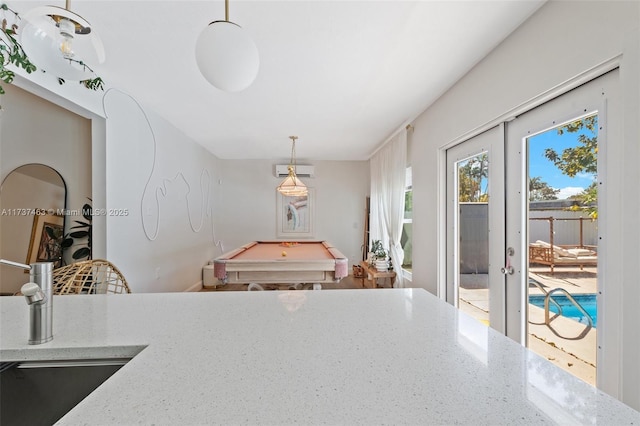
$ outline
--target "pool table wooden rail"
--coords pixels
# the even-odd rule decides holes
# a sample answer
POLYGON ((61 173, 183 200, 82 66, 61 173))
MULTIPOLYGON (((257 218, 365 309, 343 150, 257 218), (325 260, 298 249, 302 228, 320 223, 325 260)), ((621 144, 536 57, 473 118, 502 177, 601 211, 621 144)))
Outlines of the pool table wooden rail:
POLYGON ((307 244, 318 244, 325 251, 322 256, 317 256, 310 258, 295 258, 295 251, 298 246, 279 246, 284 242, 278 241, 250 242, 223 255, 214 260, 214 276, 224 284, 230 283, 245 284, 253 283, 262 284, 330 283, 339 281, 348 275, 348 259, 337 249, 327 242, 313 241, 295 242, 300 245, 307 244), (269 258, 257 256, 252 258, 249 251, 258 244, 271 245, 274 252, 269 258), (282 252, 292 253, 283 257, 282 252))

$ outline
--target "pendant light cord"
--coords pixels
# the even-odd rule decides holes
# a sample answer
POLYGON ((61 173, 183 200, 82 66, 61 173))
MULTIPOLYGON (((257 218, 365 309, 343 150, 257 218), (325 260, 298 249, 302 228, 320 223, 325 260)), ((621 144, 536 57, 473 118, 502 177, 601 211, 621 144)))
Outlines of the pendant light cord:
POLYGON ((292 140, 292 144, 291 157, 290 164, 294 167, 294 171, 295 171, 296 163, 295 149, 295 145, 297 137, 295 136, 290 136, 290 137, 292 140))

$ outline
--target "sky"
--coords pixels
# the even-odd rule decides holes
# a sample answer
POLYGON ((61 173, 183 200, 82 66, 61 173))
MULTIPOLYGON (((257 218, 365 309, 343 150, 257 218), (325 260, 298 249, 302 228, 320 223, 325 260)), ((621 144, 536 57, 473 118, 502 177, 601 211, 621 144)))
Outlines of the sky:
POLYGON ((556 129, 552 129, 538 135, 529 138, 529 177, 541 177, 542 180, 555 189, 560 189, 558 196, 559 199, 564 199, 568 197, 579 193, 593 182, 595 176, 591 174, 579 174, 573 178, 563 174, 555 165, 544 156, 545 148, 553 147, 559 155, 566 148, 581 145, 578 141, 578 137, 581 133, 574 133, 566 132, 562 135, 558 135, 556 129))

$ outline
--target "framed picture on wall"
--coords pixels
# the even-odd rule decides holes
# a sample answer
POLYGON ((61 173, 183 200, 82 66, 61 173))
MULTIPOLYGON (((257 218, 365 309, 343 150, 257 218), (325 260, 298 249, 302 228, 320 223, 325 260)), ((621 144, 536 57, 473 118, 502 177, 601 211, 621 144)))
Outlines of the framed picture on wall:
POLYGON ((64 235, 64 217, 61 215, 48 214, 37 214, 34 218, 26 264, 41 262, 54 262, 54 269, 62 266, 62 242, 64 235))
POLYGON ((308 188, 308 195, 304 196, 284 196, 276 190, 277 204, 276 218, 277 222, 276 226, 277 238, 312 238, 314 235, 314 188, 308 188))

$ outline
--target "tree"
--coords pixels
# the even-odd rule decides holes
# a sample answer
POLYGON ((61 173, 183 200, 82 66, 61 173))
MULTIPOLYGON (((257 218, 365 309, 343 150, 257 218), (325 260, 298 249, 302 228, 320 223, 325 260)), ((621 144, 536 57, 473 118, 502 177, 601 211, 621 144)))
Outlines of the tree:
POLYGON ((582 192, 570 198, 572 198, 580 201, 581 205, 579 206, 574 206, 570 207, 570 210, 575 211, 581 210, 587 212, 592 219, 597 219, 598 215, 597 202, 597 185, 595 181, 591 185, 582 192))
POLYGON ((566 132, 574 133, 581 132, 586 132, 578 136, 578 141, 581 145, 564 149, 560 155, 552 148, 545 149, 545 157, 551 161, 565 174, 571 177, 575 177, 579 173, 583 172, 597 175, 597 155, 598 151, 597 140, 597 115, 593 115, 567 124, 557 129, 558 135, 562 135, 566 132))
POLYGON ((407 218, 407 214, 411 213, 413 209, 412 204, 412 190, 409 190, 405 191, 405 205, 404 209, 405 213, 405 218, 407 218))
POLYGON ((551 187, 545 182, 541 180, 541 177, 532 177, 529 181, 529 201, 557 200, 558 198, 557 196, 560 191, 559 189, 555 189, 551 187))
POLYGON ((488 182, 488 155, 484 153, 475 157, 468 159, 466 163, 458 169, 458 180, 459 202, 488 202, 487 188, 488 182), (483 190, 482 186, 483 182, 485 186, 483 190))
MULTIPOLYGON (((545 157, 554 163, 562 173, 574 178, 579 173, 590 173, 597 177, 597 162, 598 146, 597 139, 598 119, 597 114, 577 120, 576 120, 558 128, 558 134, 562 135, 566 132, 574 133, 583 132, 578 137, 579 146, 567 148, 559 154, 552 148, 545 149, 545 157)), ((581 201, 581 206, 574 206, 571 210, 584 210, 588 212, 590 217, 597 218, 597 186, 594 181, 590 186, 581 193, 571 198, 581 201)))

